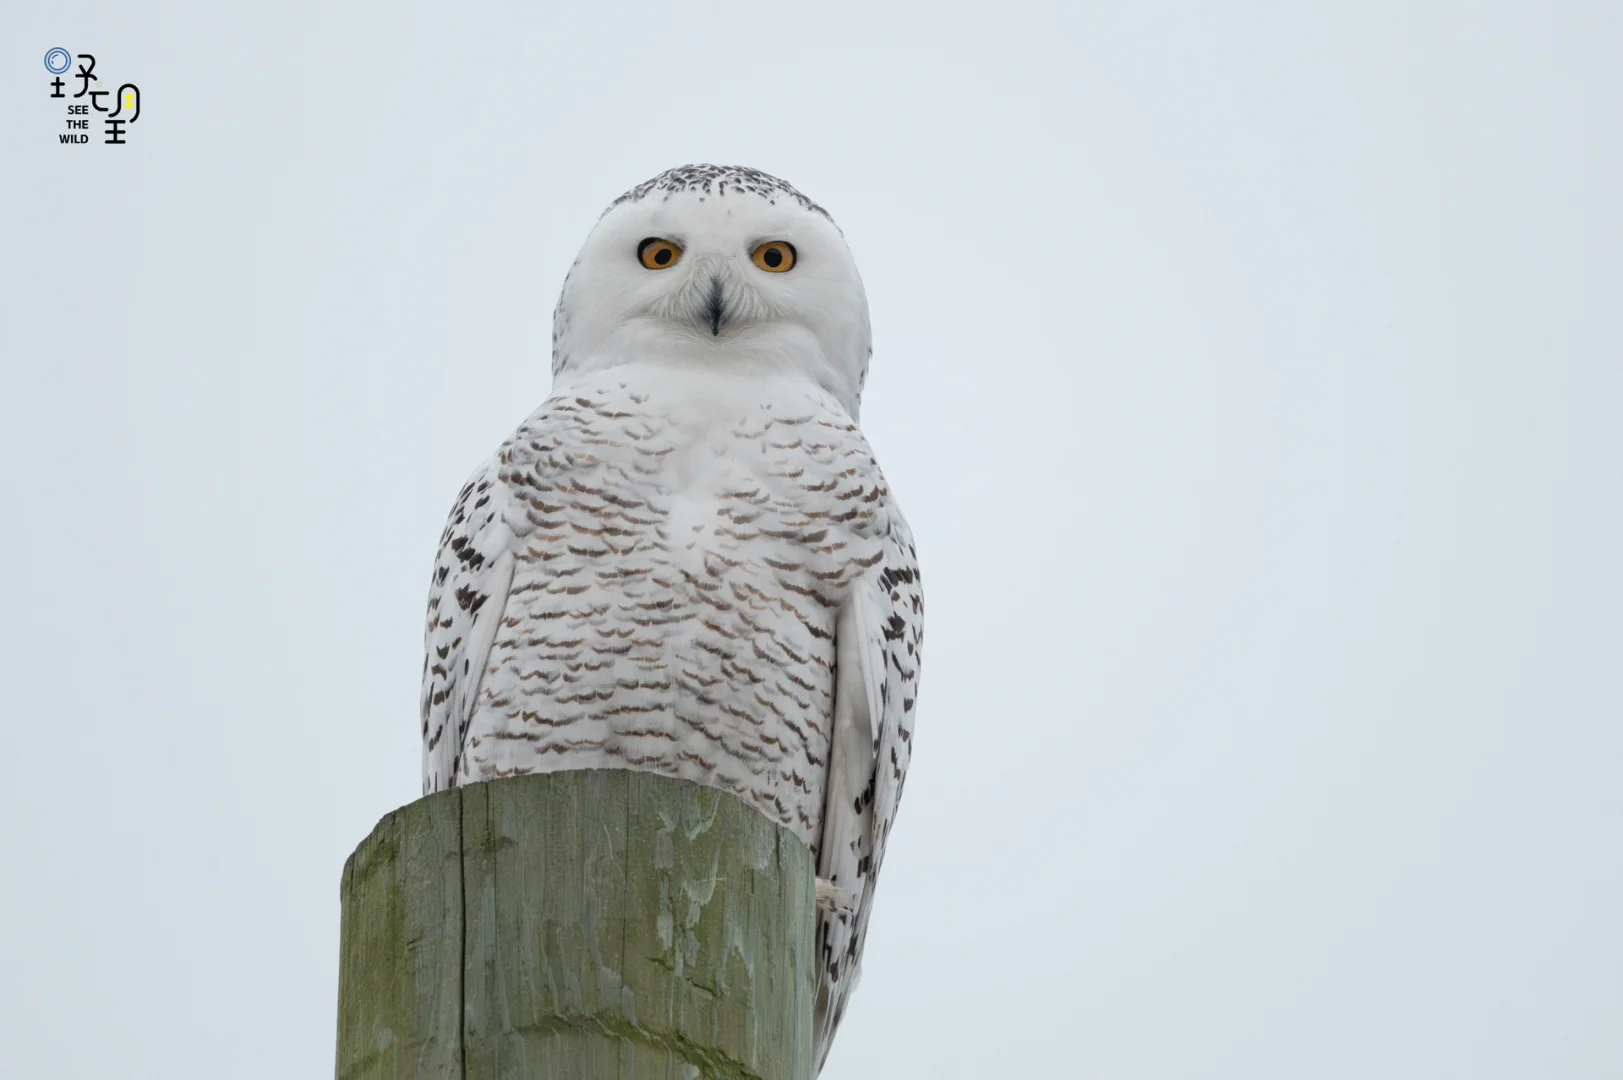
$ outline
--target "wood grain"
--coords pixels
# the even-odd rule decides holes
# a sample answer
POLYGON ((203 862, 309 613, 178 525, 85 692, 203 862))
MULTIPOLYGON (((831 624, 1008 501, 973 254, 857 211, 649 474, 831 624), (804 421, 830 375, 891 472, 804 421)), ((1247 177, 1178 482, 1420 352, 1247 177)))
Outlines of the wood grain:
POLYGON ((338 1080, 426 1077, 472 1080, 655 1078, 662 1080, 810 1080, 812 1067, 815 915, 812 853, 791 832, 729 794, 681 780, 623 770, 584 770, 506 778, 434 794, 387 816, 349 859, 343 876, 338 1055, 338 1080))

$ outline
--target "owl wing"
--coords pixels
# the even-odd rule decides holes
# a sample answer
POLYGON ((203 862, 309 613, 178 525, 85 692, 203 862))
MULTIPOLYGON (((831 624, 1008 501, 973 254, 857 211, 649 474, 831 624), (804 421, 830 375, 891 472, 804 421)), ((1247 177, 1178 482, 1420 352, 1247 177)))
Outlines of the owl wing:
POLYGON ((917 560, 911 535, 899 514, 894 514, 880 560, 851 590, 836 625, 836 693, 826 797, 818 855, 819 897, 818 956, 820 971, 814 1026, 818 1070, 822 1067, 860 971, 860 958, 870 918, 876 881, 901 795, 909 760, 922 638, 922 597, 917 560))
POLYGON ((455 786, 469 725, 491 647, 506 605, 513 575, 515 535, 506 518, 513 497, 501 476, 502 462, 499 455, 486 462, 462 488, 443 533, 433 573, 428 604, 421 703, 424 795, 455 786))

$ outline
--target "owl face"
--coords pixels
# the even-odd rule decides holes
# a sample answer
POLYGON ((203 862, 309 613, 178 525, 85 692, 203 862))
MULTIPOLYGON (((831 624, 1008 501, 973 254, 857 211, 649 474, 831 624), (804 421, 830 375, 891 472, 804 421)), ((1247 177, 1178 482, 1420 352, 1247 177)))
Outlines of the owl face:
POLYGON ((787 184, 752 170, 691 166, 665 173, 628 193, 609 208, 587 240, 565 284, 554 322, 554 372, 599 370, 627 363, 653 363, 725 371, 803 375, 827 389, 855 416, 869 352, 869 320, 864 290, 844 238, 827 214, 787 184))

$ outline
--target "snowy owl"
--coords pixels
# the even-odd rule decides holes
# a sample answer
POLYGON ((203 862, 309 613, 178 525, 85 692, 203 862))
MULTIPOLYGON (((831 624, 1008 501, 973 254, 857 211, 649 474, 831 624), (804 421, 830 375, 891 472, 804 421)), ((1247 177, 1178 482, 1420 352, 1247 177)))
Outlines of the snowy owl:
POLYGON ((855 983, 877 876, 909 763, 921 644, 922 594, 912 535, 856 422, 872 346, 866 296, 843 235, 825 210, 783 181, 752 169, 701 165, 672 169, 630 190, 605 210, 566 277, 554 316, 552 393, 462 488, 443 534, 429 593, 422 703, 424 792, 515 774, 596 768, 644 770, 731 791, 792 831, 812 848, 818 870, 820 979, 815 1028, 819 1067, 855 983))

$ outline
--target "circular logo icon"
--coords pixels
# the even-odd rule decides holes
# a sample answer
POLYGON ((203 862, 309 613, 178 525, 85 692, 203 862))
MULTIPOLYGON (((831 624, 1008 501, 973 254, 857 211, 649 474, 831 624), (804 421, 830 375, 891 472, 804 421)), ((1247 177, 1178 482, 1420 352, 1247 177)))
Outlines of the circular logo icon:
POLYGON ((44 61, 47 70, 54 74, 60 74, 68 70, 72 62, 72 55, 67 50, 60 48, 52 48, 45 54, 44 61))

